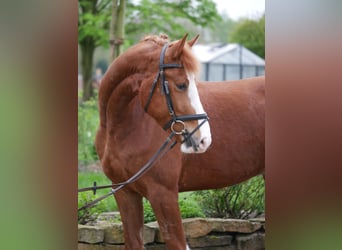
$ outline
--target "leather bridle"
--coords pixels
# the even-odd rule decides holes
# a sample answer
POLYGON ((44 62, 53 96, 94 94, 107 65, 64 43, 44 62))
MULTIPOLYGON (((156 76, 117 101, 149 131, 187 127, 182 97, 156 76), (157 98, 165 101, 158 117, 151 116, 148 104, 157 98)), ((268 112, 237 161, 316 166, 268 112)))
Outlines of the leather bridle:
POLYGON ((164 61, 165 54, 168 47, 169 43, 166 43, 163 47, 161 51, 159 63, 159 70, 152 84, 147 101, 144 108, 145 112, 147 112, 149 106, 158 81, 160 78, 160 84, 161 84, 160 88, 163 95, 165 95, 166 102, 171 119, 164 125, 163 129, 166 130, 170 128, 172 132, 178 135, 182 135, 185 139, 181 143, 185 142, 188 146, 192 146, 196 152, 198 151, 197 146, 193 139, 192 140, 192 135, 209 119, 206 113, 200 114, 196 114, 177 116, 174 110, 169 88, 169 84, 165 77, 165 69, 176 68, 185 68, 180 64, 165 64, 164 61), (192 120, 203 120, 193 131, 189 132, 185 127, 185 122, 192 120), (181 129, 176 130, 175 125, 180 124, 181 129))

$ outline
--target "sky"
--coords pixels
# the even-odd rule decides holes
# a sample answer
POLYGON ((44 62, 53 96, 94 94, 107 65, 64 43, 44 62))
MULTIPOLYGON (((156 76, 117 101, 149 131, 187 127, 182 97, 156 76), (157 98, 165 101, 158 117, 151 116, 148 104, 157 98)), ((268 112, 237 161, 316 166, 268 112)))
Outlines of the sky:
POLYGON ((242 17, 253 18, 258 18, 264 13, 265 9, 265 0, 213 0, 216 4, 217 8, 220 14, 221 13, 226 12, 230 18, 234 19, 232 20, 237 20, 242 17))

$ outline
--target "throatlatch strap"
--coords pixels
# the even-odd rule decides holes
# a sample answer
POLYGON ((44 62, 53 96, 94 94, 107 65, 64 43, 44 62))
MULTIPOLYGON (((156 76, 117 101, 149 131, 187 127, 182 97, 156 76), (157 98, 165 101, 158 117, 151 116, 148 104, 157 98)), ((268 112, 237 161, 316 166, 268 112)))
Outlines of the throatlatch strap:
POLYGON ((147 112, 148 108, 152 98, 154 91, 160 75, 160 71, 159 71, 154 80, 151 88, 149 94, 146 104, 144 108, 145 112, 147 112))

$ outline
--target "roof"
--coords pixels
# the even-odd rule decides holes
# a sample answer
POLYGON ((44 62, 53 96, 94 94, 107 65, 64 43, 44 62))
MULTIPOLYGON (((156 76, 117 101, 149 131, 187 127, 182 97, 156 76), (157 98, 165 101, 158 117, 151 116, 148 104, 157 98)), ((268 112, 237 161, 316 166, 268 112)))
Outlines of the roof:
MULTIPOLYGON (((240 64, 240 45, 235 43, 229 44, 221 44, 215 43, 213 44, 206 44, 208 45, 198 44, 194 45, 192 49, 195 55, 201 63, 209 63, 232 64, 240 64)), ((265 62, 263 58, 260 57, 251 51, 241 45, 242 53, 242 64, 253 65, 257 65, 264 66, 265 62)))

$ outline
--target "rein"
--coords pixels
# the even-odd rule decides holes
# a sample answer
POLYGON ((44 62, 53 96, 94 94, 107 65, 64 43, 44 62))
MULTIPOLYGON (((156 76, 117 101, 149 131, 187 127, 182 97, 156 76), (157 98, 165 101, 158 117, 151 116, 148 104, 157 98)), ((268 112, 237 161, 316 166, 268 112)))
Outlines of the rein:
POLYGON ((170 143, 175 135, 176 134, 172 132, 167 138, 163 144, 150 159, 140 170, 127 180, 127 181, 115 184, 100 186, 96 186, 96 182, 93 183, 95 184, 91 187, 84 188, 78 189, 78 192, 90 191, 91 189, 95 195, 96 194, 96 190, 101 189, 108 188, 112 188, 109 193, 98 198, 89 203, 86 204, 78 209, 78 211, 88 208, 94 205, 100 201, 104 199, 118 191, 127 185, 132 183, 136 181, 146 172, 151 168, 156 161, 162 157, 169 151, 174 147, 177 142, 178 141, 173 141, 172 144, 167 147, 170 143))
POLYGON ((198 151, 197 146, 191 136, 209 119, 206 113, 200 114, 186 115, 178 116, 175 114, 169 89, 168 82, 165 78, 165 74, 164 73, 165 69, 174 68, 183 68, 183 66, 179 64, 164 64, 164 59, 166 50, 169 44, 167 42, 163 47, 161 53, 159 63, 159 70, 152 84, 149 94, 147 102, 144 108, 145 112, 147 112, 150 103, 157 83, 160 77, 161 88, 162 92, 165 96, 167 105, 171 119, 164 125, 163 129, 166 130, 170 128, 172 132, 161 146, 144 166, 135 174, 126 181, 119 183, 109 185, 97 186, 95 181, 92 187, 89 187, 78 189, 78 192, 92 191, 95 195, 97 189, 112 188, 110 192, 86 204, 78 209, 78 211, 91 207, 100 201, 106 198, 128 185, 136 181, 153 166, 156 161, 162 157, 176 145, 177 141, 175 140, 169 145, 175 135, 182 135, 185 139, 180 143, 186 143, 187 146, 192 146, 196 152, 198 151), (185 127, 185 121, 190 121, 193 120, 203 120, 194 130, 189 133, 185 127), (173 127, 177 124, 181 124, 182 130, 177 130, 173 127))

